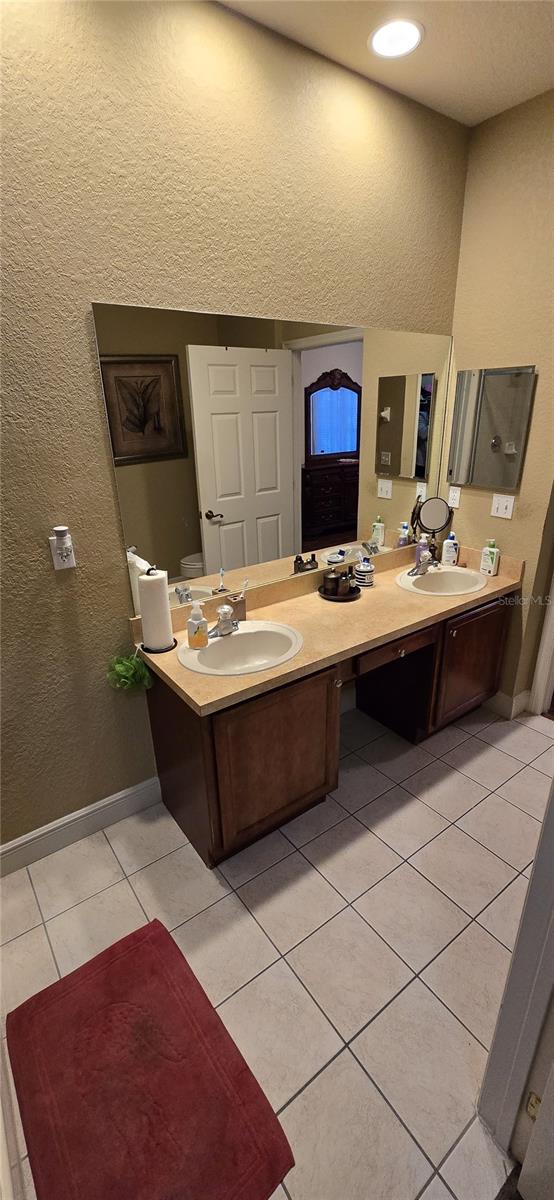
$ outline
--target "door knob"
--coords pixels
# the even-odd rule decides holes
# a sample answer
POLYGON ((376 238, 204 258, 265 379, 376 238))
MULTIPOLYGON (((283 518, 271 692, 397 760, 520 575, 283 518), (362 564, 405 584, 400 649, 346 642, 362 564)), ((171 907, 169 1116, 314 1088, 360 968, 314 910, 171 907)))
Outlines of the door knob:
POLYGON ((215 513, 210 509, 204 513, 205 518, 209 520, 218 519, 223 519, 225 514, 221 513, 215 513))

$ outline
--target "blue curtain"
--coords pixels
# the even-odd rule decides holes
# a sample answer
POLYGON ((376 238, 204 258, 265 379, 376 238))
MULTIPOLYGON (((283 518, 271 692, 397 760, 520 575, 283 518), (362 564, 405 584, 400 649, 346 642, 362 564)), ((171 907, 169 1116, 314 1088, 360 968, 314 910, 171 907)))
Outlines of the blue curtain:
POLYGON ((312 394, 311 405, 312 455, 327 454, 338 454, 357 451, 358 405, 358 394, 345 386, 338 389, 323 388, 312 394))

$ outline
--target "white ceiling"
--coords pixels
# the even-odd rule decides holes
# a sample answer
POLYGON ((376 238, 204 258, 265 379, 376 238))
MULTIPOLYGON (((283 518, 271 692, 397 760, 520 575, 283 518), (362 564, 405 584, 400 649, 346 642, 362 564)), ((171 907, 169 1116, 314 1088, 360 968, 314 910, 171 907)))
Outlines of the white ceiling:
POLYGON ((408 0, 392 3, 373 0, 224 0, 227 6, 341 64, 466 125, 475 125, 554 86, 554 4, 549 0, 408 0), (420 47, 405 59, 383 60, 367 50, 367 36, 385 20, 400 16, 414 18, 423 24, 426 34, 420 47))

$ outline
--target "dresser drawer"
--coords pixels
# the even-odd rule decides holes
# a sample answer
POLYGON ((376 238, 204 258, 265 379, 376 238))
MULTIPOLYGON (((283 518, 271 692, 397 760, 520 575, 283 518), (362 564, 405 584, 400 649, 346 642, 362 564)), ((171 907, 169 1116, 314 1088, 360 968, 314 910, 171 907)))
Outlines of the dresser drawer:
POLYGON ((354 661, 355 674, 359 676, 385 665, 425 647, 433 644, 437 641, 441 626, 439 624, 406 636, 369 651, 357 657, 354 661))

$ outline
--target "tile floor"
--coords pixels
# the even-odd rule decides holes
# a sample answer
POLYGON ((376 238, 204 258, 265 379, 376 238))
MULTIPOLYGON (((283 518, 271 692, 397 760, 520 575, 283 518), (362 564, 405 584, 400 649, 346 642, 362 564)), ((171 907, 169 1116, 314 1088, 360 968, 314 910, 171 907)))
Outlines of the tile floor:
MULTIPOLYGON (((482 708, 415 748, 357 710, 343 715, 340 785, 323 803, 209 872, 161 804, 137 814, 2 880, 2 1014, 147 920, 157 916, 171 931, 274 1106, 292 1144, 297 1164, 271 1200, 492 1200, 511 1166, 491 1143, 475 1116, 475 1103, 521 913, 554 767, 554 724, 525 714, 515 721, 502 721, 482 708)), ((21 1160, 23 1200, 35 1197, 20 1123, 13 1155, 21 1160)))

